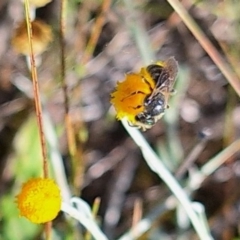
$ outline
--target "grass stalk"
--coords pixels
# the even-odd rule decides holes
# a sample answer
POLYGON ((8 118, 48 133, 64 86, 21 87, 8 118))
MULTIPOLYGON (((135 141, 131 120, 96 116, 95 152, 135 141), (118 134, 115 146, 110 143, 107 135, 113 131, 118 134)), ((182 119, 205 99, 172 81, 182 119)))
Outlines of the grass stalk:
POLYGON ((240 81, 236 74, 234 73, 223 59, 220 54, 211 42, 198 25, 189 14, 185 8, 183 6, 178 0, 168 0, 169 3, 178 14, 182 20, 195 37, 203 48, 208 54, 223 74, 239 96, 240 96, 240 81))

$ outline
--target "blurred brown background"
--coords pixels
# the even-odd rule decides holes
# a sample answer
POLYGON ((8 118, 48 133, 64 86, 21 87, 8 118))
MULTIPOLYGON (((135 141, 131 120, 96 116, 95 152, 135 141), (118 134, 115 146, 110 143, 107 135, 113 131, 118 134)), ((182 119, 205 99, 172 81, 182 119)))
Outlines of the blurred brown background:
MULTIPOLYGON (((147 140, 167 163, 174 174, 190 153, 202 140, 207 131, 206 146, 194 158, 194 163, 190 166, 200 167, 238 138, 240 131, 240 111, 239 98, 212 61, 167 2, 162 0, 142 1, 132 1, 135 10, 131 12, 123 1, 112 1, 111 5, 103 15, 104 22, 92 56, 83 59, 86 53, 86 45, 95 26, 96 20, 102 12, 102 1, 69 1, 68 6, 66 24, 66 79, 70 96, 69 107, 74 127, 77 146, 77 162, 72 162, 69 157, 64 123, 64 111, 63 96, 60 81, 60 59, 59 26, 60 2, 56 0, 43 7, 36 10, 36 17, 51 25, 55 38, 48 48, 39 58, 38 76, 45 109, 48 113, 57 131, 60 153, 63 158, 66 174, 73 192, 88 202, 91 207, 97 196, 102 200, 98 214, 103 230, 110 239, 117 239, 131 227, 134 207, 140 201, 143 216, 148 215, 164 202, 171 193, 146 164, 139 149, 130 138, 119 121, 115 120, 115 114, 109 102, 110 94, 117 82, 124 79, 124 74, 131 71, 137 71, 145 64, 137 47, 136 38, 141 41, 146 36, 135 32, 130 25, 132 19, 136 21, 136 26, 141 28, 149 39, 156 59, 164 60, 173 55, 179 63, 180 79, 176 84, 176 92, 177 103, 173 100, 168 111, 172 111, 176 120, 171 123, 171 118, 162 119, 151 129, 143 133, 147 140)), ((29 138, 17 137, 31 117, 35 120, 31 76, 27 66, 25 57, 16 53, 11 46, 11 39, 18 22, 24 20, 24 8, 22 2, 17 0, 1 0, 0 5, 0 196, 1 207, 5 206, 6 196, 14 196, 25 175, 35 177, 35 172, 19 169, 18 144, 23 151, 25 140, 38 138, 37 128, 29 138)), ((193 198, 203 203, 206 208, 206 212, 214 239, 221 240, 239 239, 240 198, 239 183, 239 153, 226 160, 224 164, 204 181, 200 188, 193 193, 193 198)), ((238 1, 203 0, 203 1, 183 1, 184 6, 224 57, 234 65, 234 71, 238 72, 240 46, 239 33, 240 19, 239 15, 240 5, 238 1)), ((198 239, 188 227, 184 230, 180 230, 175 211, 165 211, 156 218, 150 230, 140 239, 177 239, 181 236, 185 239, 198 239)), ((14 239, 9 234, 12 216, 6 216, 0 209, 0 239, 14 239)), ((54 223, 54 227, 61 239, 67 239, 69 230, 62 215, 54 223)), ((186 170, 179 181, 184 187, 191 178, 186 170)), ((27 239, 38 239, 39 229, 32 235, 23 235, 27 239)), ((33 150, 30 146, 24 154, 34 156, 33 150)), ((16 229, 21 218, 14 222, 16 229)), ((34 164, 35 159, 31 159, 28 165, 34 164)))

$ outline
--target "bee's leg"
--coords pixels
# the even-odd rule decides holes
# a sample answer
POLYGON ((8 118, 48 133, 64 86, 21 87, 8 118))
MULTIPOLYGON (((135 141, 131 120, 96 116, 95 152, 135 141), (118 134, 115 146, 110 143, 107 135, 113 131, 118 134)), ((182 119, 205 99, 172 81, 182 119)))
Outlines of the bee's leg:
POLYGON ((133 122, 128 121, 128 125, 131 127, 133 127, 139 129, 141 127, 137 125, 132 123, 133 122))
POLYGON ((136 123, 138 124, 134 124, 128 121, 128 125, 131 127, 133 127, 139 129, 143 131, 145 131, 150 128, 150 127, 151 126, 147 127, 143 124, 139 122, 136 123))
POLYGON ((131 127, 135 127, 135 125, 134 125, 130 122, 128 120, 128 125, 131 127))

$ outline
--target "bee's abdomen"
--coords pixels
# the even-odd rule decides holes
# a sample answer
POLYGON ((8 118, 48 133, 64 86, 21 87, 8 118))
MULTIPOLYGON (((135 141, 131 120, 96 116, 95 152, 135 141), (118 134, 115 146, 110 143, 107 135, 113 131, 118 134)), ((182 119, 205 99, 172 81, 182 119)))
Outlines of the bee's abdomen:
POLYGON ((147 70, 152 78, 155 82, 156 84, 159 80, 159 78, 162 72, 163 68, 164 67, 154 64, 150 65, 147 67, 147 70))

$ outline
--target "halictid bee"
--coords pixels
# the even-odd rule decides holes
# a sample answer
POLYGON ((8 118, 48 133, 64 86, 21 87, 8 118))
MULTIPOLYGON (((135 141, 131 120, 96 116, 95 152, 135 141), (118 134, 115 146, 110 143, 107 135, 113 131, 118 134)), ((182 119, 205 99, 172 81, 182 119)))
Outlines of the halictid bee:
POLYGON ((168 61, 162 62, 157 62, 146 67, 141 69, 142 76, 148 84, 149 81, 149 76, 145 77, 147 72, 155 83, 155 85, 152 89, 150 83, 149 86, 152 90, 151 94, 147 95, 143 103, 144 107, 144 111, 143 111, 136 115, 136 120, 138 124, 144 129, 150 128, 162 117, 164 113, 166 108, 168 108, 168 101, 169 97, 173 91, 173 85, 174 85, 178 70, 178 65, 176 60, 172 57, 167 60, 168 61))
POLYGON ((165 111, 168 107, 168 103, 169 97, 173 91, 173 86, 175 82, 178 71, 178 64, 174 57, 171 57, 165 61, 158 61, 146 67, 141 68, 140 73, 130 73, 126 75, 126 79, 122 82, 119 82, 117 86, 115 91, 111 95, 111 102, 115 108, 117 113, 117 118, 120 119, 126 117, 130 125, 140 128, 144 131, 151 128, 163 115, 165 111))

